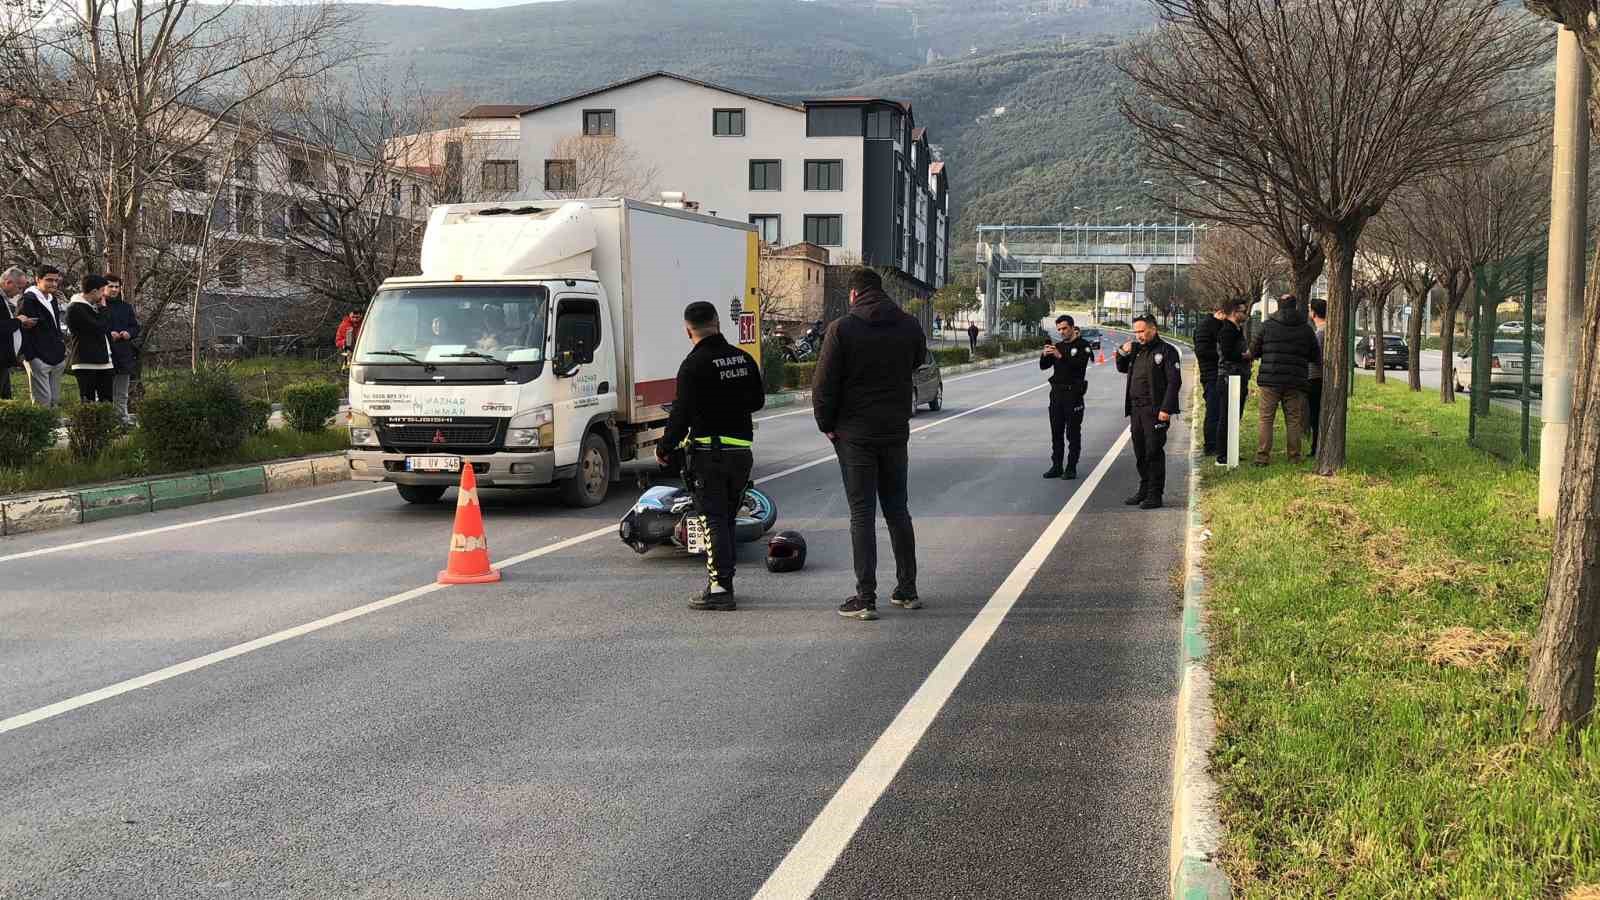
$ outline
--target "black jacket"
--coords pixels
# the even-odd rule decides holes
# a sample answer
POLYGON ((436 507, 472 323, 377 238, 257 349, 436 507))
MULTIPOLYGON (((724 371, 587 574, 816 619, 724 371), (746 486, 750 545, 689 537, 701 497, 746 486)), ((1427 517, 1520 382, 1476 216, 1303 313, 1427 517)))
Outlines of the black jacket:
POLYGON ((1071 342, 1058 342, 1054 344, 1061 355, 1058 359, 1041 353, 1039 365, 1041 370, 1054 369, 1048 381, 1054 387, 1072 387, 1079 396, 1087 392, 1086 372, 1093 355, 1093 346, 1080 336, 1071 342))
POLYGON ((1298 304, 1282 309, 1267 320, 1253 338, 1251 344, 1251 353, 1260 363, 1256 380, 1260 386, 1278 389, 1291 389, 1303 386, 1308 380, 1308 367, 1313 364, 1321 364, 1322 358, 1315 332, 1298 304))
POLYGON ((1216 344, 1218 355, 1218 373, 1221 378, 1239 374, 1248 383, 1250 372, 1250 364, 1244 360, 1246 345, 1242 329, 1231 320, 1220 321, 1216 344))
POLYGON ((1159 337, 1147 345, 1134 340, 1132 353, 1124 354, 1119 347, 1115 359, 1118 371, 1129 375, 1125 392, 1125 415, 1131 415, 1134 407, 1133 388, 1135 378, 1148 364, 1153 398, 1158 410, 1176 416, 1180 411, 1179 397, 1182 381, 1178 349, 1159 337))
POLYGON ((918 321, 880 291, 870 291, 860 296, 848 314, 832 322, 826 333, 813 378, 814 415, 820 431, 859 441, 892 441, 908 439, 913 396, 913 373, 927 360, 926 339, 918 321))
POLYGON ((73 339, 72 370, 100 370, 109 371, 113 369, 111 347, 109 317, 97 303, 77 294, 67 306, 67 323, 73 339))
POLYGON ((66 312, 65 305, 58 301, 46 302, 45 297, 37 288, 30 287, 25 291, 18 311, 21 315, 39 320, 34 328, 24 330, 23 359, 36 359, 44 364, 52 366, 62 363, 66 358, 66 348, 61 329, 66 312))
POLYGON ((1218 320, 1214 314, 1203 318, 1196 327, 1193 336, 1194 353, 1198 365, 1200 382, 1205 384, 1215 380, 1219 372, 1219 357, 1218 340, 1224 320, 1218 320))
POLYGON ((23 329, 20 323, 13 317, 9 304, 0 296, 0 379, 10 379, 10 370, 20 365, 21 355, 20 351, 23 329))
POLYGON ((749 354, 728 342, 720 333, 702 339, 691 351, 680 366, 676 382, 676 396, 671 408, 669 423, 662 441, 664 447, 676 450, 689 438, 727 438, 747 442, 754 440, 751 414, 765 405, 765 387, 759 367, 749 354))
POLYGON ((106 313, 111 331, 129 333, 129 340, 114 340, 111 345, 112 359, 116 373, 120 375, 130 375, 134 373, 137 351, 134 341, 138 339, 141 330, 134 307, 125 300, 118 298, 107 302, 106 313))

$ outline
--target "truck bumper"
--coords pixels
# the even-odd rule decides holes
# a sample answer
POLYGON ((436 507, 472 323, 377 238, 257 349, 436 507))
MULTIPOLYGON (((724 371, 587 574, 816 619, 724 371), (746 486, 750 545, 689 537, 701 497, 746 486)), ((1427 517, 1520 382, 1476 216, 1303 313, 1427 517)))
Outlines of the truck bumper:
MULTIPOLYGON (((538 487, 551 485, 555 479, 554 451, 512 453, 460 454, 464 464, 472 464, 477 484, 481 487, 538 487)), ((458 473, 422 473, 405 471, 405 460, 408 454, 386 452, 379 450, 352 450, 345 451, 351 479, 365 481, 383 481, 407 485, 458 485, 461 477, 458 473)))

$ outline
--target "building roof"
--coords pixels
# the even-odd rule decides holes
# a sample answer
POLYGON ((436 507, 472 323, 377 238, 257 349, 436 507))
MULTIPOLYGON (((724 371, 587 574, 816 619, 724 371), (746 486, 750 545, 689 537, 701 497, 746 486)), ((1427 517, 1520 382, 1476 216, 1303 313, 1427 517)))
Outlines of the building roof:
POLYGON ((842 97, 827 97, 808 99, 803 102, 808 106, 817 105, 850 105, 879 103, 896 106, 909 115, 912 111, 910 102, 886 99, 877 97, 855 96, 844 96, 842 97))
POLYGON ((545 110, 657 78, 663 77, 700 87, 795 111, 803 111, 803 107, 782 101, 707 82, 670 72, 658 70, 546 103, 516 108, 514 115, 519 116, 545 110))
POLYGON ((461 115, 462 119, 514 118, 533 108, 523 104, 482 104, 473 107, 461 115))

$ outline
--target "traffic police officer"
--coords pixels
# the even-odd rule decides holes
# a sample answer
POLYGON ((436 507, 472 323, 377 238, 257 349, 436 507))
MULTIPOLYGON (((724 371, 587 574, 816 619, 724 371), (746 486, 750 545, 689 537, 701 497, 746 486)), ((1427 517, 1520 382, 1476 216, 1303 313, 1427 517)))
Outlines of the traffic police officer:
POLYGON ((1086 372, 1093 354, 1093 346, 1082 338, 1071 315, 1062 315, 1054 321, 1061 340, 1047 345, 1042 352, 1039 364, 1041 370, 1054 369, 1049 379, 1050 389, 1049 411, 1052 445, 1051 465, 1044 478, 1076 479, 1081 445, 1081 428, 1085 412, 1086 372), (1066 464, 1063 471, 1064 435, 1066 464))
POLYGON ((736 610, 733 586, 735 567, 734 520, 753 467, 753 425, 751 414, 765 406, 764 382, 756 360, 723 337, 715 305, 702 301, 689 304, 684 311, 685 331, 694 347, 681 365, 676 380, 676 396, 666 431, 657 448, 657 461, 666 466, 668 449, 684 449, 684 473, 706 523, 708 586, 688 605, 699 610, 736 610))
POLYGON ((1127 343, 1118 349, 1115 359, 1118 371, 1128 374, 1124 412, 1130 419, 1133 448, 1140 480, 1139 492, 1124 501, 1127 505, 1150 509, 1161 508, 1165 482, 1165 446, 1172 418, 1178 414, 1181 377, 1177 348, 1160 338, 1154 318, 1142 315, 1134 323, 1136 340, 1127 343))

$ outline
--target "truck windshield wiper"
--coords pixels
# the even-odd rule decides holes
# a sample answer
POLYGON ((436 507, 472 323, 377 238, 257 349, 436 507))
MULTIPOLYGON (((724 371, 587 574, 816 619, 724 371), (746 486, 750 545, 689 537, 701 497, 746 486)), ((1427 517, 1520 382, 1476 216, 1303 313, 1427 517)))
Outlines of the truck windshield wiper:
POLYGON ((378 351, 371 351, 371 355, 388 356, 396 356, 401 357, 415 364, 423 366, 426 371, 432 371, 436 370, 436 366, 407 352, 396 349, 378 351))
POLYGON ((474 358, 486 360, 494 363, 514 367, 514 364, 509 364, 491 355, 469 350, 459 353, 443 355, 443 358, 474 358))

